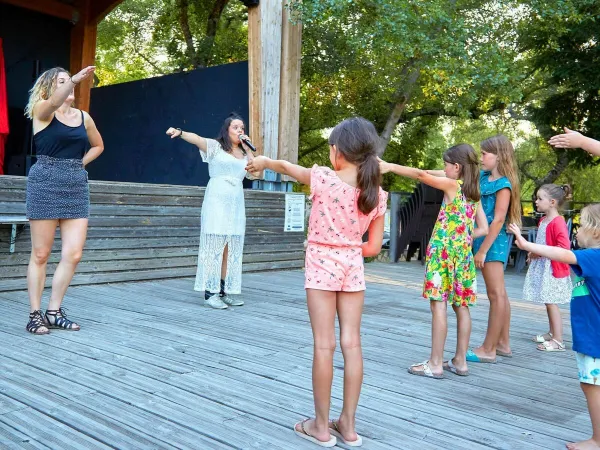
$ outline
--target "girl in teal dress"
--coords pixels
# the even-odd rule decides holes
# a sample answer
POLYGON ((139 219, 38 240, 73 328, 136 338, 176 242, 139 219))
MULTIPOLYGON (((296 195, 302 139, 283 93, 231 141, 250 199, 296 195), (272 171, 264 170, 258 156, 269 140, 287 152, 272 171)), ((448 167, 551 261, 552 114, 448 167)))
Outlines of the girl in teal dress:
POLYGON ((515 152, 510 140, 501 134, 484 140, 481 144, 482 157, 481 155, 482 170, 480 178, 481 200, 489 225, 489 234, 484 238, 476 240, 473 246, 476 266, 482 270, 490 305, 488 324, 485 340, 482 346, 468 351, 466 361, 496 363, 496 355, 512 357, 509 334, 510 320, 510 305, 505 285, 504 274, 504 266, 510 251, 509 240, 506 229, 507 218, 512 223, 521 224, 520 192, 515 152))

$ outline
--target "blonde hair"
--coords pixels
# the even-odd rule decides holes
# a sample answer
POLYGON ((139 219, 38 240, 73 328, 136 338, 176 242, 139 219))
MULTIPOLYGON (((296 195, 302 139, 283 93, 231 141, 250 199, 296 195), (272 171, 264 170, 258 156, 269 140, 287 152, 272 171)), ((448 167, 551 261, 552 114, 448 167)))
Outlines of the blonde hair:
POLYGON ((595 247, 600 247, 600 203, 597 203, 586 206, 581 212, 580 225, 581 230, 589 231, 592 238, 595 244, 595 247))
POLYGON ((483 152, 494 154, 498 156, 498 171, 500 175, 508 178, 511 185, 511 199, 508 214, 508 220, 512 223, 518 224, 520 227, 522 214, 520 198, 520 185, 519 181, 518 170, 515 153, 513 145, 507 137, 503 135, 497 135, 484 140, 481 144, 481 148, 483 152))
POLYGON ((25 116, 33 120, 33 111, 36 104, 42 100, 47 100, 51 97, 57 86, 56 81, 60 73, 65 73, 69 76, 71 76, 68 71, 61 67, 56 67, 45 71, 41 74, 29 92, 30 94, 28 102, 25 111, 25 116))

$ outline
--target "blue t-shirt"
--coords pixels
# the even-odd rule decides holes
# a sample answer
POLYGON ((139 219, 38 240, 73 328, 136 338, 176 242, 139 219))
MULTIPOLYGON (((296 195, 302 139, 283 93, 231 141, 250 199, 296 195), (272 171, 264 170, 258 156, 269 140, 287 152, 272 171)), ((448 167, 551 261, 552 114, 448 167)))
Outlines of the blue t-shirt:
POLYGON ((576 276, 571 304, 571 321, 573 340, 573 350, 595 358, 600 358, 600 249, 594 249, 574 250, 577 260, 577 264, 571 266, 576 276))

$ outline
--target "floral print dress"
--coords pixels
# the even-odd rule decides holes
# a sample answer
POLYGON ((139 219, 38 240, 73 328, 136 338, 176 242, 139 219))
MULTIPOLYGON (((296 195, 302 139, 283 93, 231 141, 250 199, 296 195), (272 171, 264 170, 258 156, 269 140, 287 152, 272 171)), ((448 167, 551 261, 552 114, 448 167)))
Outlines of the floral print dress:
POLYGON ((474 225, 476 213, 479 202, 470 201, 465 196, 462 190, 462 181, 459 180, 455 199, 450 203, 443 202, 426 253, 426 275, 423 292, 423 297, 433 301, 446 301, 458 306, 473 306, 476 302, 477 287, 476 272, 472 250, 474 225))

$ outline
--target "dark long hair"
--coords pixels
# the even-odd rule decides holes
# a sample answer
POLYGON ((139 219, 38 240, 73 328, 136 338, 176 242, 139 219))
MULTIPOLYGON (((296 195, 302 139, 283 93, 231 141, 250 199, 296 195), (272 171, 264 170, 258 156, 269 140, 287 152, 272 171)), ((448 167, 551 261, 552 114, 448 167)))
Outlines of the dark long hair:
MULTIPOLYGON (((239 120, 243 122, 245 132, 247 127, 245 122, 241 116, 236 113, 231 113, 224 121, 218 135, 216 139, 221 145, 226 152, 231 153, 234 147, 229 136, 229 129, 231 122, 235 120, 239 120)), ((245 155, 246 153, 242 146, 240 145, 238 146, 245 155)))
POLYGON ((479 201, 481 197, 480 190, 480 171, 478 158, 472 146, 468 144, 458 144, 445 151, 443 155, 443 160, 450 164, 459 164, 461 167, 460 176, 463 181, 463 192, 466 198, 475 202, 479 201))
POLYGON ((376 151, 378 147, 379 137, 373 123, 361 117, 355 117, 343 121, 334 128, 329 137, 329 144, 336 146, 337 151, 341 152, 346 160, 358 166, 357 184, 360 191, 358 202, 358 208, 364 214, 368 214, 377 207, 379 200, 379 190, 381 182, 381 176, 376 151))

